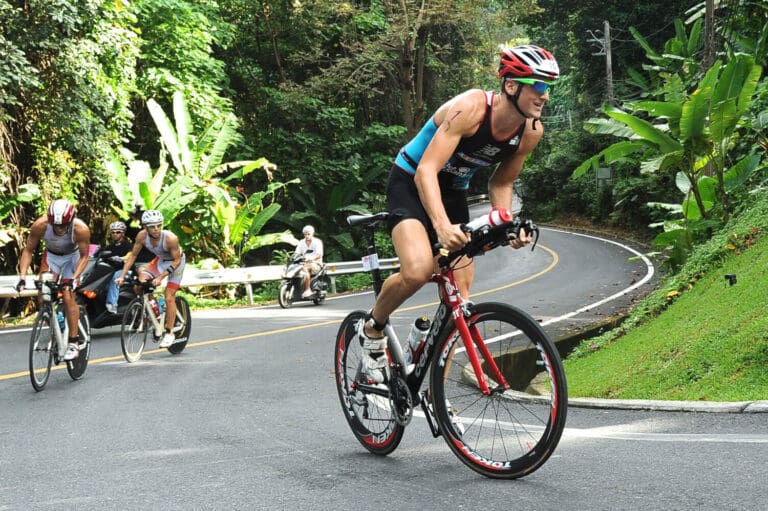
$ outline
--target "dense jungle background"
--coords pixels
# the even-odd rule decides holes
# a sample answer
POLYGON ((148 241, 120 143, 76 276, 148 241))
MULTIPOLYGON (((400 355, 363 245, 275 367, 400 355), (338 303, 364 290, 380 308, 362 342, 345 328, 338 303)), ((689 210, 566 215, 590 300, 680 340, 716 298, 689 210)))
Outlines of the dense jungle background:
MULTIPOLYGON (((278 248, 290 248, 303 224, 313 223, 331 261, 358 258, 359 250, 343 219, 348 213, 382 210, 387 176, 396 152, 443 101, 470 87, 499 90, 496 74, 500 47, 531 42, 553 51, 563 71, 542 119, 547 134, 526 165, 518 186, 527 214, 540 222, 574 219, 627 231, 655 244, 660 256, 674 271, 690 251, 746 209, 764 188, 768 146, 768 86, 763 74, 768 54, 768 4, 741 0, 650 0, 646 2, 539 0, 465 2, 458 0, 288 0, 0 0, 0 274, 14 274, 27 229, 53 198, 66 197, 77 203, 78 215, 91 226, 94 243, 104 242, 108 224, 118 219, 135 222, 136 210, 161 209, 194 266, 269 264, 278 248)), ((487 176, 476 177, 472 193, 484 193, 487 176)))

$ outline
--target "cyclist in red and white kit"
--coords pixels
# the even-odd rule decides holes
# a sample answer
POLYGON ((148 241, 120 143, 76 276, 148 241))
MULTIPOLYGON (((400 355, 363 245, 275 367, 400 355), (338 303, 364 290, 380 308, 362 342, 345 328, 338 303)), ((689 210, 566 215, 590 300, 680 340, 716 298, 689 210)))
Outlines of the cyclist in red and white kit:
POLYGON ((21 278, 16 287, 19 292, 25 287, 25 277, 33 260, 34 252, 41 240, 45 242, 45 250, 43 254, 40 273, 51 271, 56 281, 60 276, 62 280, 62 294, 69 334, 68 346, 63 360, 71 360, 78 357, 80 344, 78 330, 79 310, 72 292, 88 262, 89 257, 90 231, 87 225, 77 217, 75 208, 67 199, 57 199, 49 207, 46 215, 40 217, 33 223, 19 261, 19 271, 21 278))
MULTIPOLYGON (((357 332, 364 353, 358 378, 367 383, 383 383, 387 363, 383 330, 391 314, 430 279, 435 267, 433 244, 438 242, 450 252, 462 248, 470 239, 459 225, 468 222, 467 190, 471 179, 478 170, 494 168, 489 181, 489 194, 492 207, 512 209, 513 187, 527 157, 540 141, 544 131, 540 118, 552 88, 559 75, 558 63, 550 52, 537 46, 526 45, 505 49, 501 54, 498 75, 501 79, 501 94, 477 89, 468 90, 441 105, 419 132, 399 153, 390 174, 387 191, 389 213, 388 225, 401 269, 387 279, 367 320, 361 320, 357 332)), ((471 260, 458 263, 455 274, 461 295, 467 299, 475 268, 471 260)), ((511 244, 515 249, 532 242, 530 234, 522 232, 511 244)))
POLYGON ((152 279, 154 286, 159 286, 166 276, 168 279, 165 290, 166 314, 165 332, 158 346, 164 348, 171 346, 175 340, 175 335, 172 331, 176 316, 176 306, 175 299, 184 271, 186 259, 179 245, 178 237, 170 231, 161 229, 164 219, 162 213, 156 210, 147 210, 142 214, 141 221, 144 228, 137 235, 132 250, 126 254, 124 266, 121 274, 115 281, 118 287, 122 285, 126 273, 132 266, 136 258, 144 247, 156 255, 150 263, 139 270, 139 282, 145 282, 152 279))

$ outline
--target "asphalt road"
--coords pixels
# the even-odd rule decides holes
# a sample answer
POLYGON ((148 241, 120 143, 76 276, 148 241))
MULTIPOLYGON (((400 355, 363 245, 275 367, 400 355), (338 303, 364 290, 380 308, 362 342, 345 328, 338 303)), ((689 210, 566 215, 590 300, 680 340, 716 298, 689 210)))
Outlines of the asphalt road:
MULTIPOLYGON (((27 330, 0 330, 0 449, 0 510, 131 509, 420 509, 736 509, 765 507, 768 449, 768 431, 764 414, 696 413, 582 408, 571 407, 566 430, 554 456, 536 473, 517 481, 492 481, 476 475, 457 460, 440 438, 433 439, 423 419, 414 419, 397 451, 384 459, 369 454, 355 441, 341 413, 332 375, 333 340, 340 321, 350 310, 371 305, 370 293, 329 300, 324 305, 298 304, 286 311, 274 306, 195 312, 191 342, 183 354, 171 357, 165 350, 149 351, 139 363, 127 364, 120 354, 118 329, 95 330, 92 363, 83 381, 71 382, 65 371, 55 370, 44 392, 34 393, 27 374, 27 330)), ((474 301, 510 301, 540 318, 550 331, 574 329, 618 312, 651 285, 645 263, 627 260, 631 253, 612 242, 546 230, 537 251, 499 249, 479 259, 474 301)), ((392 321, 403 333, 414 316, 434 310, 435 292, 430 287, 411 299, 392 321)))

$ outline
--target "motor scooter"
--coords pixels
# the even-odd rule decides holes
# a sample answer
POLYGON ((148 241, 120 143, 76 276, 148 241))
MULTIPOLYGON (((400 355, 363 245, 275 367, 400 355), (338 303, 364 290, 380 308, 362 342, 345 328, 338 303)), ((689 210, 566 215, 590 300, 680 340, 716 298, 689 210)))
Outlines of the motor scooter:
MULTIPOLYGON (((116 315, 106 310, 106 302, 107 292, 110 281, 114 279, 115 272, 123 267, 123 259, 119 256, 113 255, 111 251, 104 249, 99 249, 94 255, 90 256, 88 264, 81 275, 80 283, 76 289, 77 302, 84 306, 89 319, 91 328, 101 328, 121 324, 124 313, 128 305, 136 296, 132 285, 124 283, 119 290, 116 315)), ((125 280, 129 281, 130 271, 125 280)))
POLYGON ((291 306, 293 302, 304 301, 312 301, 316 306, 324 301, 327 293, 328 282, 327 281, 327 270, 325 264, 321 264, 321 270, 315 275, 311 277, 310 284, 310 288, 314 294, 304 299, 302 295, 305 289, 305 272, 304 267, 305 255, 297 255, 291 257, 283 270, 281 274, 282 281, 278 293, 278 302, 282 308, 287 308, 291 306))

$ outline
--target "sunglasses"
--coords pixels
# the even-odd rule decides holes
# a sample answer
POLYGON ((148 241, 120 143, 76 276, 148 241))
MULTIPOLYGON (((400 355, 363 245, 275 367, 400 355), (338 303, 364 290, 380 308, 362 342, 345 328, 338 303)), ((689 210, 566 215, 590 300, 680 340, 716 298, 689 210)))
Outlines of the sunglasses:
POLYGON ((111 234, 123 234, 123 231, 111 231, 111 234))
POLYGON ((533 79, 523 79, 517 78, 512 80, 526 85, 531 86, 537 94, 541 95, 552 92, 554 85, 553 83, 549 83, 533 79))

